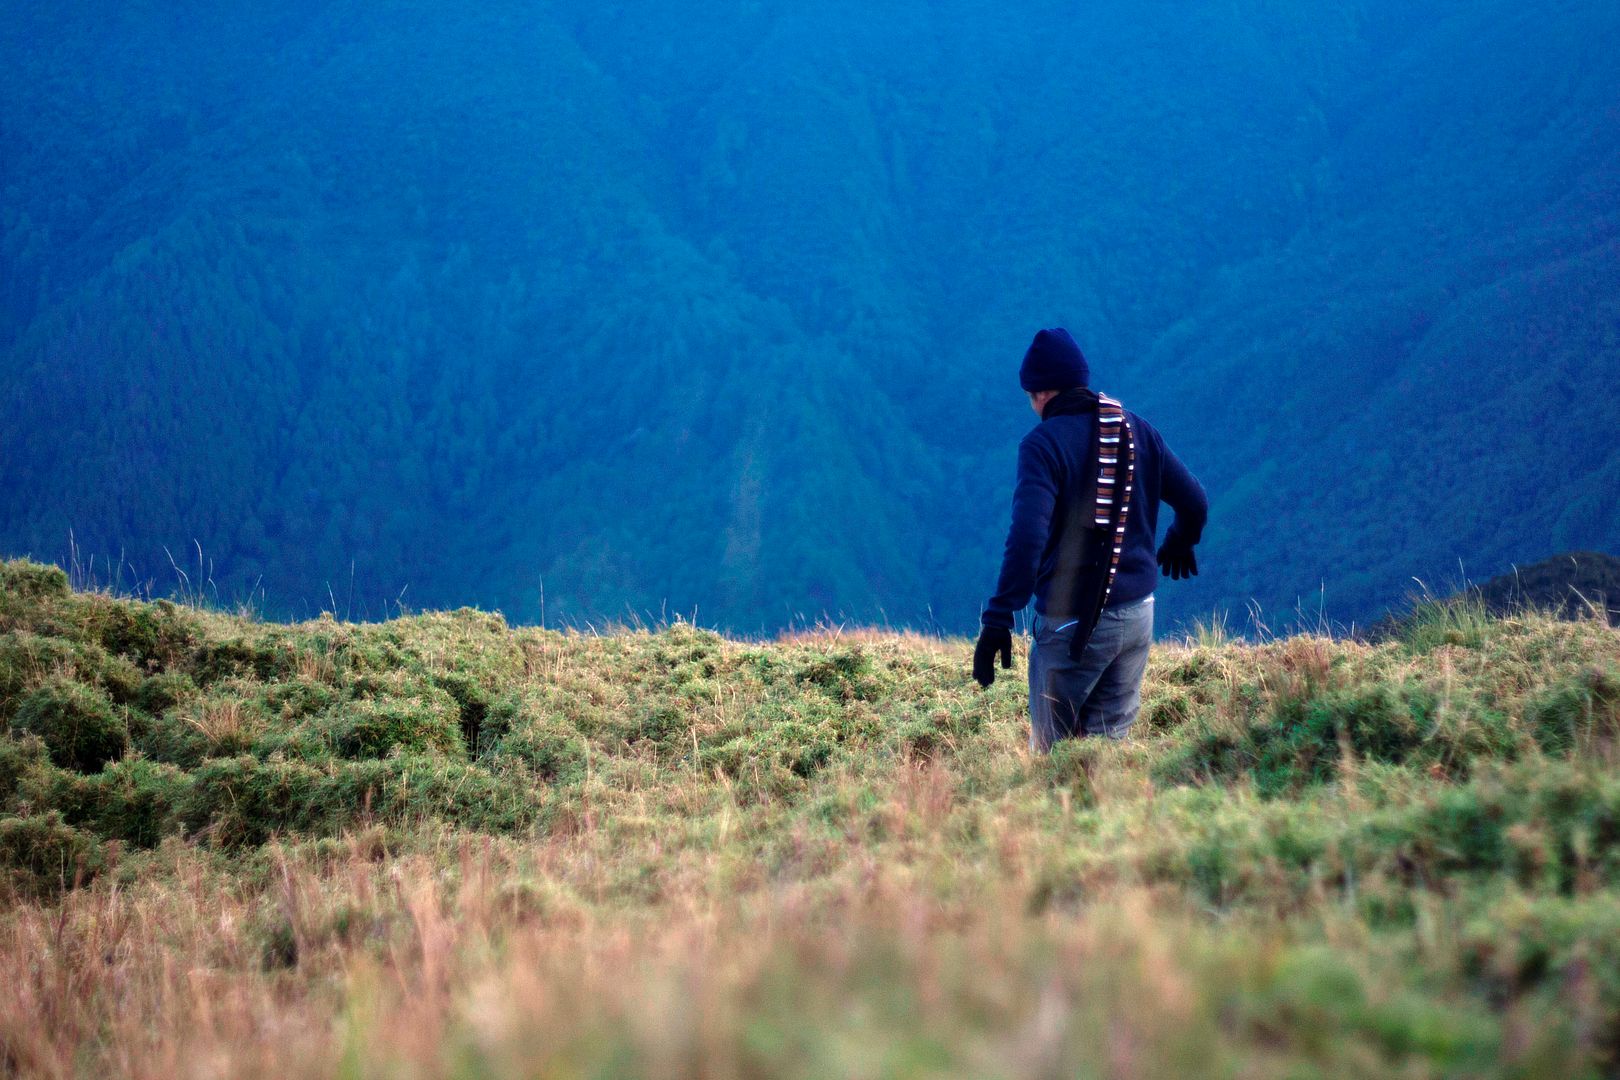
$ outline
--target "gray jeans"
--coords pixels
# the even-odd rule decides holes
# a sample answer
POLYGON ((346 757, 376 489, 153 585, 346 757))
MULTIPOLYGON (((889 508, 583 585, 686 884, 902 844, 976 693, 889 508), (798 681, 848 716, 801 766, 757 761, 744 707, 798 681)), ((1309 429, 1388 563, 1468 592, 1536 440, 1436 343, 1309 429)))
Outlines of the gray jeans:
POLYGON ((1151 594, 1142 600, 1104 610, 1093 634, 1078 662, 1069 656, 1075 623, 1054 623, 1040 615, 1035 615, 1029 669, 1032 752, 1046 753, 1058 739, 1091 735, 1123 739, 1140 709, 1140 690, 1151 647, 1154 605, 1151 594))

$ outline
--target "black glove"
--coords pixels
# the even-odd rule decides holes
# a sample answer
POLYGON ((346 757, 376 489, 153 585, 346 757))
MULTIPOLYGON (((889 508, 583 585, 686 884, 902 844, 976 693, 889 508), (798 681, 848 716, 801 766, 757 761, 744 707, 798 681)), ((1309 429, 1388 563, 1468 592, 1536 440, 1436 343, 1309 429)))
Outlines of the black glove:
POLYGON ((973 668, 973 678, 984 688, 991 686, 995 679, 994 664, 996 654, 1000 652, 1002 668, 1012 668, 1012 648, 1011 631, 1006 628, 985 625, 982 630, 974 653, 973 668))
POLYGON ((1191 546, 1173 540, 1167 539, 1157 552, 1157 562, 1164 575, 1175 581, 1196 576, 1198 572, 1196 557, 1191 546))

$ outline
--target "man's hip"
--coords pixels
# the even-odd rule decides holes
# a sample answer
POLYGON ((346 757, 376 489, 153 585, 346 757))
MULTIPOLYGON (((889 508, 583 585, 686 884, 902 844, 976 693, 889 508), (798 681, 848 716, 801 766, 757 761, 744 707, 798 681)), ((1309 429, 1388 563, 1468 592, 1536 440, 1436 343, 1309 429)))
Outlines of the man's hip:
POLYGON ((1140 687, 1151 645, 1154 607, 1152 594, 1145 597, 1105 609, 1078 659, 1069 655, 1079 620, 1055 620, 1037 613, 1033 622, 1029 670, 1032 750, 1044 753, 1058 739, 1088 735, 1123 738, 1140 708, 1140 687))

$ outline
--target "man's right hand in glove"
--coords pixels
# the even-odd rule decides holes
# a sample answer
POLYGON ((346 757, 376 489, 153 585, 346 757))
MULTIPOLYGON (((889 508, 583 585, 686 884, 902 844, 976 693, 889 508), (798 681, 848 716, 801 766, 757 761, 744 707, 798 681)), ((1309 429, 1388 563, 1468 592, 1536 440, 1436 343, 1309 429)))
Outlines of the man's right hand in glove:
POLYGON ((1157 551, 1157 562, 1164 575, 1176 581, 1198 575, 1196 556, 1191 546, 1169 539, 1157 551))
POLYGON ((1002 627, 984 626, 975 649, 973 664, 973 678, 984 688, 990 687, 995 679, 994 667, 996 655, 1000 654, 1002 667, 1009 670, 1012 665, 1012 651, 1011 630, 1002 627))

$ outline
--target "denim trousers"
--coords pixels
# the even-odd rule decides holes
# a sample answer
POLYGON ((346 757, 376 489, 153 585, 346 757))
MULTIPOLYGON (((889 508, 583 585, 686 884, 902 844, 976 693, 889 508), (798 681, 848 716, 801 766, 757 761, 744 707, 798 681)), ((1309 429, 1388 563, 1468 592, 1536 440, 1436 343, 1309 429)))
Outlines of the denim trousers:
POLYGON ((1152 594, 1141 600, 1103 610, 1093 634, 1078 660, 1071 658, 1070 649, 1076 624, 1072 621, 1057 623, 1037 614, 1033 620, 1029 667, 1029 701, 1032 751, 1046 754, 1059 739, 1096 735, 1121 740, 1139 713, 1141 684, 1146 668, 1152 639, 1154 606, 1152 594))

